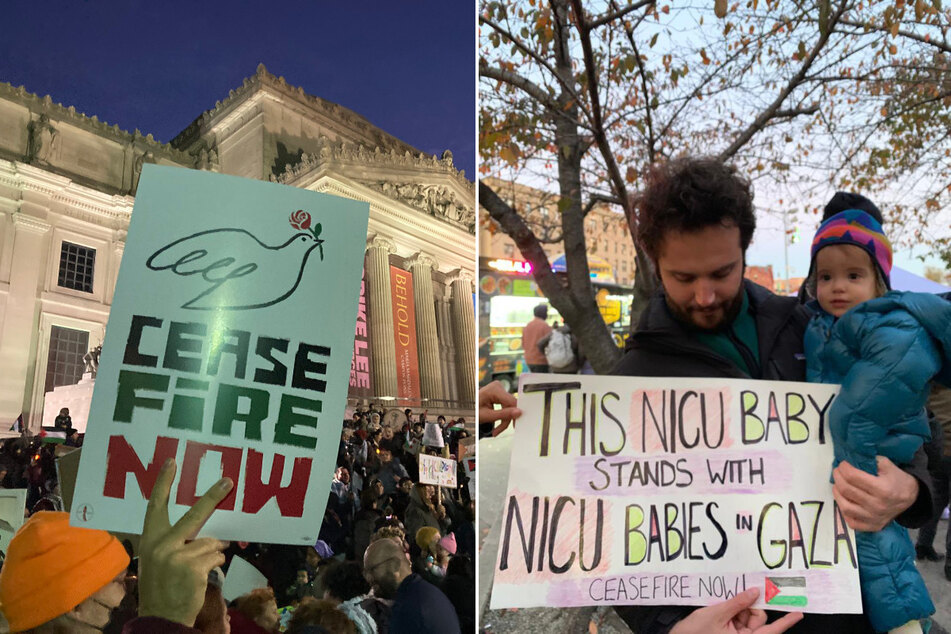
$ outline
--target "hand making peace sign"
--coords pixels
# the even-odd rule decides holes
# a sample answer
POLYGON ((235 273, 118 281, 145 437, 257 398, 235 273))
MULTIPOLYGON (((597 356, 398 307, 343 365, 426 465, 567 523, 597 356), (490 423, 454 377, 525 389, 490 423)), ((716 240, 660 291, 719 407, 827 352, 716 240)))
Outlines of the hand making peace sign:
POLYGON ((169 459, 163 466, 157 479, 148 503, 140 546, 139 565, 140 617, 153 616, 192 626, 203 604, 208 576, 210 570, 226 562, 222 550, 228 546, 227 542, 212 538, 193 539, 217 506, 228 494, 235 485, 230 478, 223 478, 214 485, 172 526, 169 519, 168 508, 169 493, 176 473, 175 459, 169 459))

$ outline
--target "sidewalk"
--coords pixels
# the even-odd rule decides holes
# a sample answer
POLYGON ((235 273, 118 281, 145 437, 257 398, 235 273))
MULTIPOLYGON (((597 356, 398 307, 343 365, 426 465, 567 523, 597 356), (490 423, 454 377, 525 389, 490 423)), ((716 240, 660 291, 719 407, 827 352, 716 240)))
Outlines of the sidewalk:
MULTIPOLYGON (((924 578, 933 602, 936 608, 936 612, 933 618, 937 627, 932 629, 931 634, 942 634, 951 630, 951 582, 944 577, 944 560, 936 562, 926 561, 917 561, 917 567, 924 578)), ((940 553, 944 550, 943 545, 948 526, 947 520, 942 520, 939 524, 935 541, 935 547, 940 553)), ((912 542, 917 536, 917 531, 912 529, 911 534, 912 542)))

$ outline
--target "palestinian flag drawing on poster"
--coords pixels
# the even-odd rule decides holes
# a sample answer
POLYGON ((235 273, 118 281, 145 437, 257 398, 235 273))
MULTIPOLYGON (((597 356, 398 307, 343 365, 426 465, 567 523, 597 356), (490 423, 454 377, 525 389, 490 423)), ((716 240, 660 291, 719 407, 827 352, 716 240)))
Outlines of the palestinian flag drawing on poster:
POLYGON ((53 427, 42 427, 40 435, 41 442, 52 444, 64 444, 66 440, 66 433, 64 430, 53 427))
POLYGON ((765 601, 767 605, 804 607, 808 604, 806 593, 806 582, 805 577, 765 577, 765 601))

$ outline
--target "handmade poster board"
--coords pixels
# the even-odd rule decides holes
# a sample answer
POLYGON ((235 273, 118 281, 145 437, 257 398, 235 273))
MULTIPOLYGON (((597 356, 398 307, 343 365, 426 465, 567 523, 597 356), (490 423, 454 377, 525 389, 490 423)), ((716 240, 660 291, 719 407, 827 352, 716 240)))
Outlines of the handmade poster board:
POLYGON ((267 578, 250 563, 246 560, 239 556, 234 556, 230 564, 222 587, 222 595, 226 601, 230 602, 256 589, 269 587, 267 578))
POLYGON ((453 460, 421 453, 418 457, 419 459, 419 477, 421 483, 454 488, 457 486, 457 463, 453 460))
POLYGON ((0 489, 0 564, 4 559, 11 540, 25 521, 24 515, 28 491, 24 489, 0 489))
POLYGON ((491 608, 615 604, 705 605, 720 602, 752 586, 762 590, 756 607, 826 613, 861 613, 854 533, 846 526, 832 496, 829 479, 833 455, 826 415, 839 386, 762 381, 545 375, 522 375, 518 404, 523 413, 515 427, 507 493, 502 509, 501 541, 494 574, 491 608))
MULTIPOLYGON (((60 488, 60 494, 64 504, 64 510, 68 512, 71 508, 75 489, 82 449, 78 448, 74 450, 67 452, 57 456, 55 463, 57 474, 57 478, 60 488)), ((57 446, 58 449, 63 446, 57 446)))
POLYGON ((369 208, 368 204, 301 189, 206 172, 146 165, 141 177, 101 357, 71 513, 73 525, 140 534, 148 497, 163 463, 173 456, 179 467, 170 498, 169 513, 173 523, 223 474, 237 484, 210 519, 201 534, 231 540, 305 544, 314 543, 327 499, 347 396, 369 208))

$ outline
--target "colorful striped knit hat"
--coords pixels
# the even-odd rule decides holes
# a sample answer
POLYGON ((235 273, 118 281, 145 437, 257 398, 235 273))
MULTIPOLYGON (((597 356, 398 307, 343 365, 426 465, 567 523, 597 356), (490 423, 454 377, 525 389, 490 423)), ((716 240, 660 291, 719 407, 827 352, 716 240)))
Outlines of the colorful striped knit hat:
POLYGON ((849 209, 831 216, 820 225, 812 242, 811 253, 812 269, 814 267, 816 255, 823 247, 839 244, 850 244, 864 249, 878 266, 886 286, 890 289, 890 273, 892 266, 892 247, 879 222, 867 212, 856 209, 849 209))

